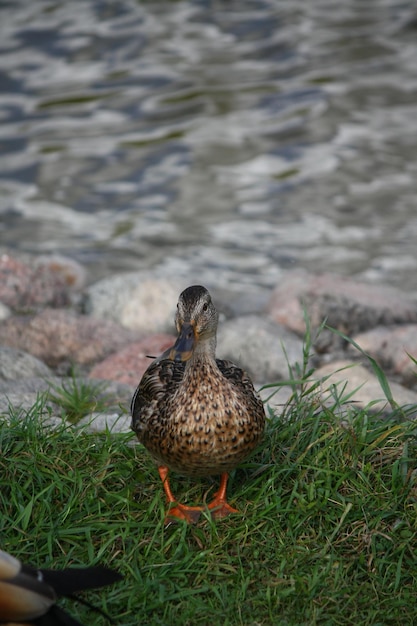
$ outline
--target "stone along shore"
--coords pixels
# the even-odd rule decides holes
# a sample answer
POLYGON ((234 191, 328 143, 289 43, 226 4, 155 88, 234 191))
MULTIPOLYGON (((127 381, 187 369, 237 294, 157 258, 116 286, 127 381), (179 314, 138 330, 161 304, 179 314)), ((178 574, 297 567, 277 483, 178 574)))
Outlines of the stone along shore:
MULTIPOLYGON (((180 291, 197 280, 175 281, 151 270, 118 274, 89 285, 86 269, 68 258, 55 256, 32 257, 3 253, 0 259, 0 413, 6 417, 11 409, 25 411, 33 407, 39 393, 68 384, 75 370, 78 381, 92 383, 100 380, 102 392, 108 400, 104 411, 86 416, 83 421, 91 430, 99 430, 108 427, 121 431, 129 431, 129 403, 135 388, 150 361, 148 355, 156 356, 173 343, 175 306, 180 291)), ((225 293, 212 284, 206 284, 221 314, 218 335, 218 357, 231 359, 247 370, 258 388, 267 383, 274 383, 289 379, 288 364, 303 363, 304 309, 308 313, 313 335, 323 321, 350 337, 367 353, 375 358, 388 377, 394 398, 399 405, 414 407, 409 414, 417 415, 417 367, 410 355, 417 359, 417 294, 410 296, 393 287, 367 284, 329 273, 314 276, 303 270, 288 270, 276 287, 260 298, 247 293, 225 293)), ((362 353, 335 333, 324 329, 315 340, 311 363, 315 368, 314 379, 322 380, 323 398, 331 384, 341 384, 346 391, 357 389, 353 397, 359 407, 379 400, 373 408, 382 410, 387 404, 379 382, 362 353)), ((289 398, 291 389, 282 386, 269 403, 278 410, 289 398)), ((51 400, 46 403, 50 425, 61 419, 62 409, 51 400)))

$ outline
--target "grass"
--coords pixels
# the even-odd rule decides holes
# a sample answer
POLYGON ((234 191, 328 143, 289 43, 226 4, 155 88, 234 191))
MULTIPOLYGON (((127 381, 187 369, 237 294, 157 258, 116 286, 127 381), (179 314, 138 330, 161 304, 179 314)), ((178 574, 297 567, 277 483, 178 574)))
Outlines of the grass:
MULTIPOLYGON (((150 625, 187 626, 207 625, 244 626, 291 625, 409 625, 417 623, 417 475, 416 424, 397 411, 390 416, 374 415, 369 407, 361 409, 354 404, 344 405, 343 389, 334 389, 332 403, 320 404, 314 386, 308 386, 308 344, 302 365, 290 371, 294 394, 279 416, 270 412, 265 439, 257 454, 232 474, 229 486, 230 502, 242 512, 216 523, 205 517, 195 527, 163 524, 165 504, 157 472, 142 447, 131 445, 132 435, 92 434, 67 423, 53 430, 41 424, 43 398, 26 414, 10 414, 0 426, 0 547, 27 562, 43 567, 103 563, 120 570, 125 579, 109 589, 87 594, 89 600, 105 609, 122 626, 150 625)), ((203 495, 214 490, 218 480, 190 480, 173 475, 172 488, 184 502, 201 502, 203 495)), ((92 614, 88 608, 68 602, 70 612, 86 624, 105 624, 103 618, 92 614)))
POLYGON ((63 417, 72 423, 76 423, 86 416, 94 412, 101 412, 105 410, 106 406, 106 400, 103 396, 103 391, 105 387, 105 382, 99 383, 86 380, 79 376, 77 377, 76 373, 73 369, 69 380, 60 386, 56 385, 51 385, 52 391, 49 392, 48 398, 62 409, 63 417))

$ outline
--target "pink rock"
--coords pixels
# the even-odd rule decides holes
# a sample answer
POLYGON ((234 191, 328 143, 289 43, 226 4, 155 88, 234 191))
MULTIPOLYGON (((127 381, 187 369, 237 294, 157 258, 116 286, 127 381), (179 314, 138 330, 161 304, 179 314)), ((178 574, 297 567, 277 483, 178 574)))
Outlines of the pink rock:
POLYGON ((13 309, 20 311, 31 310, 44 306, 62 307, 70 304, 70 290, 81 283, 81 269, 79 269, 79 277, 75 279, 75 263, 68 260, 65 265, 63 258, 59 257, 60 261, 51 261, 52 257, 43 257, 31 264, 23 262, 4 253, 0 258, 0 301, 13 309))
POLYGON ((312 326, 317 327, 326 319, 328 324, 349 335, 382 324, 407 323, 417 321, 417 304, 402 292, 393 287, 361 283, 351 278, 328 273, 314 275, 302 270, 290 271, 275 289, 267 306, 267 312, 276 321, 301 334, 305 331, 303 308, 307 311, 312 326))
POLYGON ((366 352, 376 359, 382 366, 390 369, 394 374, 398 375, 403 383, 412 386, 417 386, 417 366, 413 359, 417 360, 417 325, 413 324, 411 325, 403 325, 395 327, 378 327, 369 331, 360 334, 354 337, 357 344, 366 352))
POLYGON ((0 327, 0 344, 23 350, 35 356, 51 366, 56 366, 62 362, 68 361, 83 365, 93 363, 122 347, 137 337, 130 331, 113 322, 88 317, 65 310, 46 309, 39 314, 28 316, 14 316, 7 319, 0 327))
POLYGON ((75 290, 80 290, 85 286, 87 274, 84 266, 72 259, 58 254, 51 254, 49 255, 41 255, 36 258, 34 263, 35 267, 51 274, 55 276, 68 287, 75 290))
POLYGON ((149 356, 154 357, 158 356, 175 342, 175 337, 168 334, 159 333, 134 343, 111 355, 101 362, 94 366, 88 377, 98 379, 113 380, 134 386, 138 384, 144 372, 149 366, 151 362, 149 356))
POLYGON ((314 277, 301 270, 295 270, 289 272, 274 290, 268 303, 266 309, 271 318, 288 328, 300 334, 305 333, 305 324, 303 314, 302 296, 306 293, 314 277))

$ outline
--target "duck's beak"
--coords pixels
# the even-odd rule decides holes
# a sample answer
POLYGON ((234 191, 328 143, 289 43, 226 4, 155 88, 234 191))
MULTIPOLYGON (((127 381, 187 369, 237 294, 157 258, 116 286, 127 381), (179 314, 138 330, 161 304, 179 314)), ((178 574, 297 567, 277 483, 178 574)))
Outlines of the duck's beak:
POLYGON ((191 323, 183 323, 178 337, 174 345, 169 354, 169 359, 178 362, 182 361, 185 362, 191 358, 195 342, 195 338, 194 325, 191 323))

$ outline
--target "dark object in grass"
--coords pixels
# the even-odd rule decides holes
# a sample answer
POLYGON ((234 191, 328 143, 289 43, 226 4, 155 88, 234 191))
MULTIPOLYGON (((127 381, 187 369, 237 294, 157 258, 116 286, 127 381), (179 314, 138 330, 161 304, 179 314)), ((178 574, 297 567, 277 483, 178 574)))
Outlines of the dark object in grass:
POLYGON ((169 469, 191 476, 221 475, 220 488, 207 508, 215 520, 237 511, 228 504, 226 497, 228 473, 248 457, 262 439, 265 423, 265 414, 262 402, 246 372, 230 361, 216 359, 215 355, 218 314, 208 291, 203 286, 190 286, 180 294, 175 321, 178 335, 175 345, 167 350, 151 364, 145 373, 132 400, 132 427, 141 443, 146 447, 156 461, 167 499, 170 506, 166 522, 181 519, 191 523, 197 521, 204 507, 190 507, 176 502, 170 488, 168 477, 169 469))
POLYGON ((61 570, 35 569, 22 563, 17 559, 7 553, 0 550, 0 623, 7 623, 32 624, 40 626, 82 626, 79 622, 58 606, 56 602, 59 596, 65 596, 79 601, 102 614, 111 621, 109 617, 99 609, 82 599, 73 595, 78 592, 101 587, 109 585, 122 579, 119 573, 101 566, 80 568, 70 568, 61 570))

